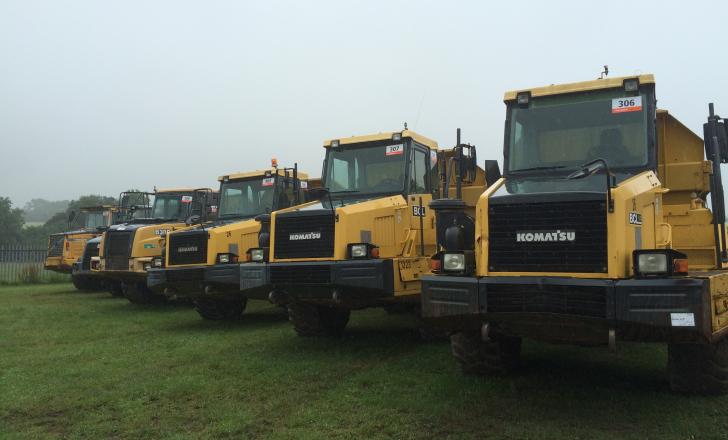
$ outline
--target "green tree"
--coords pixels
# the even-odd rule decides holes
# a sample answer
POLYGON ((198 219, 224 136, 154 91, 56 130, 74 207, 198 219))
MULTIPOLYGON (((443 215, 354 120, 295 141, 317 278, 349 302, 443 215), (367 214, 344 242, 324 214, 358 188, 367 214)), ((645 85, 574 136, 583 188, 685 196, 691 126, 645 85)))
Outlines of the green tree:
POLYGON ((22 231, 24 223, 22 210, 18 208, 13 208, 11 200, 6 197, 0 197, 0 244, 6 244, 17 243, 22 240, 22 231))

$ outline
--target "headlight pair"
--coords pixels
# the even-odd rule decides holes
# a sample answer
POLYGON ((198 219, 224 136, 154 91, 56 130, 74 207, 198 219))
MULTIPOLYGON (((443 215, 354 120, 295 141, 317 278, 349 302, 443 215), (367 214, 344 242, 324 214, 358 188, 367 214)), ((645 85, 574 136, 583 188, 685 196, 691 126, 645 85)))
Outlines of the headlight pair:
POLYGON ((238 257, 236 254, 230 253, 219 253, 217 256, 217 263, 222 264, 237 263, 238 261, 238 257))

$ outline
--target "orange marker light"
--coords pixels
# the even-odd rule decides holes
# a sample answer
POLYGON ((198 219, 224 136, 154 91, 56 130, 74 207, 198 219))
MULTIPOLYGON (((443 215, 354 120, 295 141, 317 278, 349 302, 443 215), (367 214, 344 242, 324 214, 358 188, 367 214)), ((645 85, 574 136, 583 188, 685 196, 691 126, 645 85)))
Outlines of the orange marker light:
POLYGON ((441 270, 441 263, 440 259, 430 259, 430 267, 431 271, 436 272, 441 270))
POLYGON ((370 253, 372 258, 379 258, 379 251, 380 251, 378 247, 375 247, 371 249, 370 253))
POLYGON ((687 274, 688 272, 689 265, 688 264, 688 260, 686 259, 675 259, 673 265, 674 263, 674 273, 681 274, 687 274))
POLYGON ((273 168, 277 168, 278 164, 278 162, 276 158, 272 158, 271 161, 271 165, 273 168))

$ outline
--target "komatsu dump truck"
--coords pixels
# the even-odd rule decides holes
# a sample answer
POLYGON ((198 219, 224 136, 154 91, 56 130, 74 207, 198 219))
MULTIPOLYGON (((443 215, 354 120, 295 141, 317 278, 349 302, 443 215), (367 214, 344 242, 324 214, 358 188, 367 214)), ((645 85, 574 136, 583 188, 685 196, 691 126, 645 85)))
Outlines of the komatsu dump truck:
POLYGON ((474 217, 461 209, 457 200, 437 200, 431 205, 438 215, 438 253, 431 262, 437 273, 423 278, 422 312, 425 319, 452 332, 450 348, 465 372, 486 373, 506 371, 518 364, 522 338, 582 345, 603 344, 615 348, 621 341, 660 342, 668 345, 667 369, 672 390, 718 394, 728 391, 728 257, 726 253, 725 206, 719 165, 728 161, 728 147, 725 122, 714 114, 712 103, 702 139, 665 110, 657 109, 654 76, 641 75, 525 89, 505 93, 506 115, 503 177, 480 196, 474 217))

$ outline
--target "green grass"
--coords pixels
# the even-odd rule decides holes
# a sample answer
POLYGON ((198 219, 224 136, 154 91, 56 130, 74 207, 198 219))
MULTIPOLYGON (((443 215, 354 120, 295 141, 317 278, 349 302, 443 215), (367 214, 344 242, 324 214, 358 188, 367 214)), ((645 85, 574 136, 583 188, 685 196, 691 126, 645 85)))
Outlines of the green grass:
POLYGON ((669 394, 664 372, 665 348, 653 345, 622 345, 617 356, 602 348, 577 348, 525 343, 523 370, 504 379, 462 376, 450 356, 448 343, 419 343, 414 318, 373 310, 354 312, 344 339, 298 339, 278 308, 252 301, 243 321, 235 323, 205 322, 188 306, 139 307, 104 293, 82 294, 67 285, 0 287, 0 438, 281 438, 586 438, 726 438, 728 434, 728 399, 669 394))

